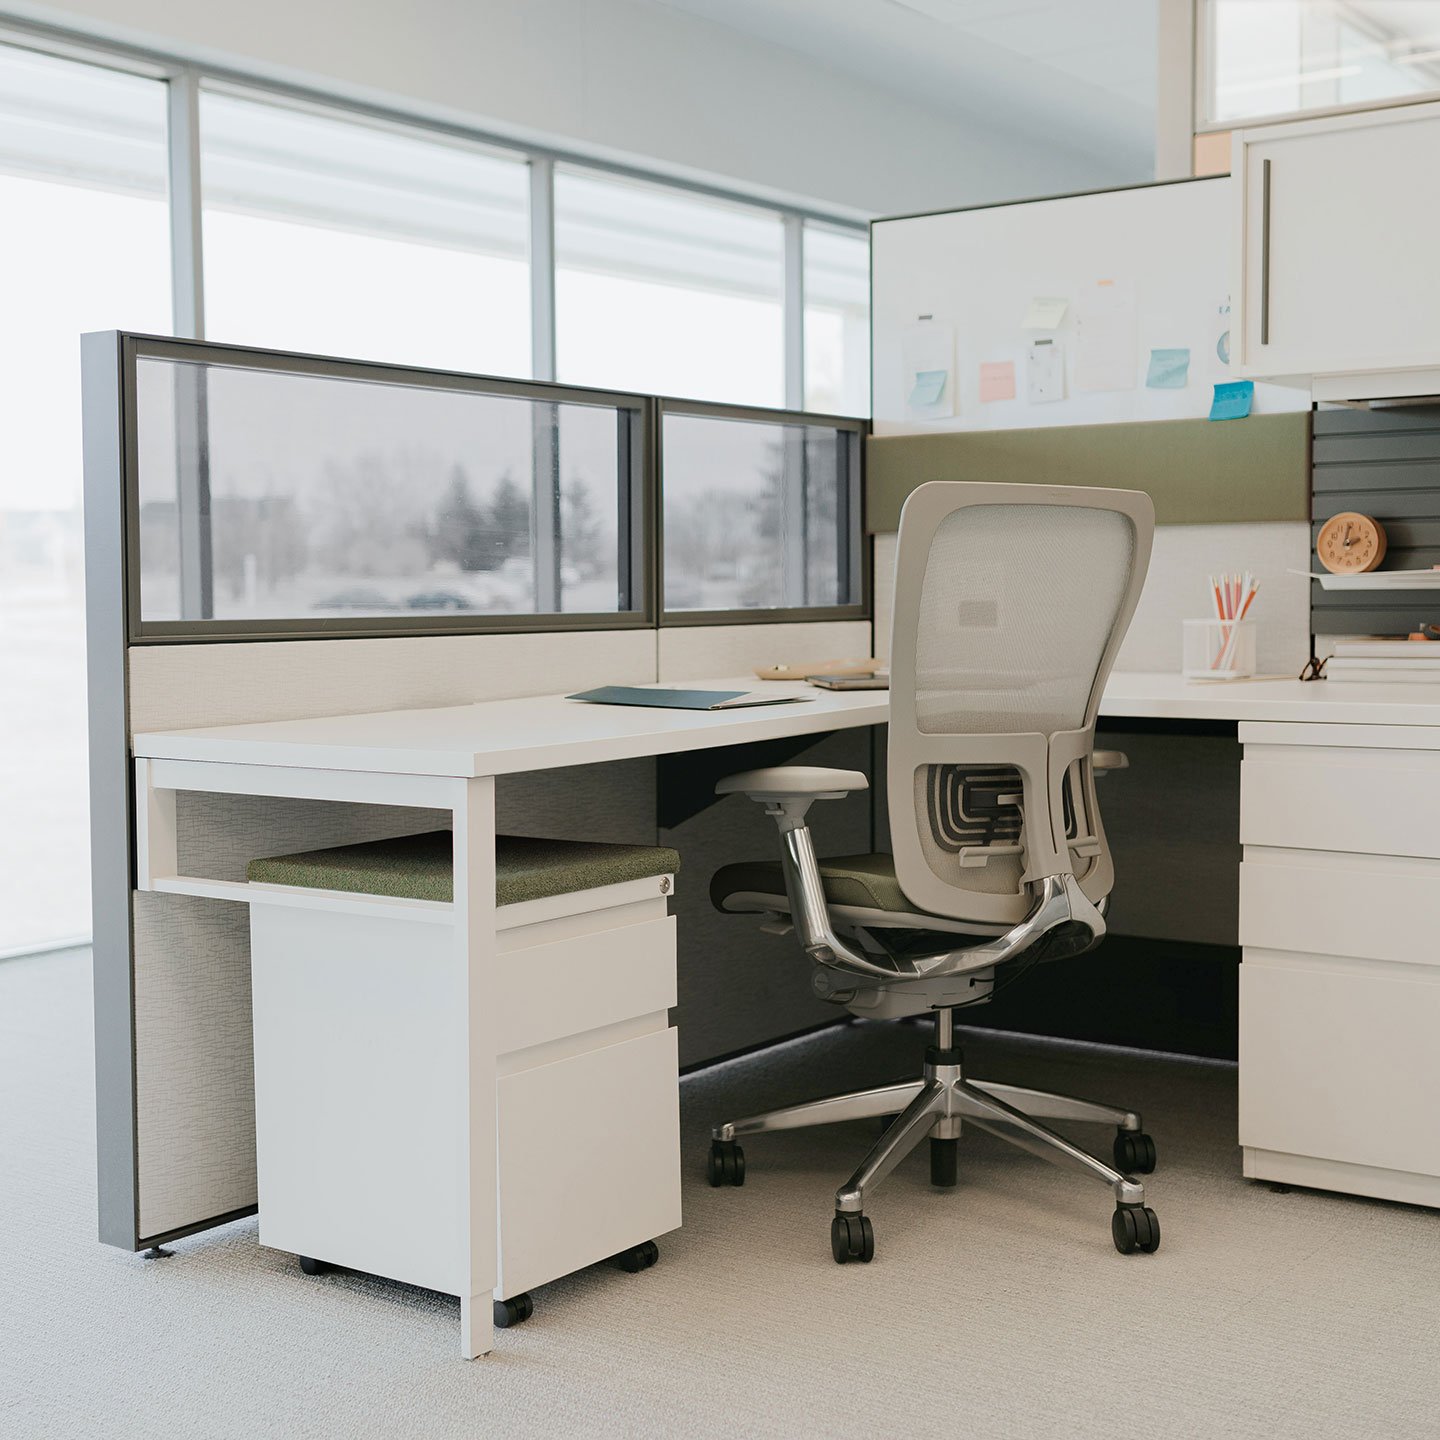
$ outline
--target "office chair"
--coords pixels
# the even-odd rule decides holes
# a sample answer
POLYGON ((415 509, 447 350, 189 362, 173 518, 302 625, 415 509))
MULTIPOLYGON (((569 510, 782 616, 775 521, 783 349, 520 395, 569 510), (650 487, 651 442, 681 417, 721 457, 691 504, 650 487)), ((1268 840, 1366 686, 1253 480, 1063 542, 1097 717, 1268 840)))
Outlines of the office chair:
POLYGON ((1114 869, 1096 804, 1095 773, 1127 762, 1092 750, 1098 702, 1146 578, 1153 535, 1153 506, 1145 493, 1060 486, 934 482, 916 488, 904 505, 899 530, 891 659, 888 806, 893 853, 819 861, 805 816, 812 804, 868 787, 861 773, 796 765, 735 774, 717 784, 717 794, 743 793, 763 805, 780 830, 780 862, 731 864, 716 873, 710 890, 717 909, 766 915, 765 928, 795 934, 811 962, 813 993, 861 1017, 898 1018, 934 1014, 935 1032, 920 1079, 829 1097, 714 1126, 709 1166, 711 1185, 742 1185, 746 1169, 740 1136, 848 1120, 896 1116, 837 1195, 831 1247, 837 1263, 872 1259, 875 1237, 865 1206, 873 1189, 928 1135, 932 1184, 954 1186, 961 1124, 968 1122, 1057 1163, 1076 1165, 1113 1188, 1112 1240, 1123 1254, 1158 1250, 1159 1223, 1134 1175, 1153 1171, 1156 1151, 1136 1112, 1076 1098, 966 1077, 954 1031, 954 1011, 978 1005, 1038 961, 1079 955, 1101 939, 1114 869), (1037 1118, 1114 1123, 1113 1168, 1039 1122, 1037 1118))

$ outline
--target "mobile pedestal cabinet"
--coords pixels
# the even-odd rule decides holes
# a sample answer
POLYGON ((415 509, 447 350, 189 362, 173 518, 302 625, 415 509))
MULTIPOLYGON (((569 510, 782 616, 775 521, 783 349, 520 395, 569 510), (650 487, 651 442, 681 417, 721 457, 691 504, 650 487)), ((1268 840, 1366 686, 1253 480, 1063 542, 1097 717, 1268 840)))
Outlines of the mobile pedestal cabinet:
MULTIPOLYGON (((451 835, 441 832, 256 861, 249 867, 260 1243, 297 1254, 310 1274, 331 1263, 441 1291, 451 1290, 463 1220, 459 1169, 460 1098, 442 1045, 455 1000, 450 972, 451 835), (390 913, 356 912, 356 896, 390 901, 390 913), (331 903, 296 907, 297 896, 331 903)), ((494 1322, 502 1327, 529 1317, 533 1287, 610 1257, 629 1270, 646 1269, 659 1254, 652 1240, 680 1224, 677 1048, 667 1011, 675 1002, 675 920, 666 913, 678 856, 662 848, 499 837, 496 842, 496 953, 498 1282, 494 1289, 494 1322)))

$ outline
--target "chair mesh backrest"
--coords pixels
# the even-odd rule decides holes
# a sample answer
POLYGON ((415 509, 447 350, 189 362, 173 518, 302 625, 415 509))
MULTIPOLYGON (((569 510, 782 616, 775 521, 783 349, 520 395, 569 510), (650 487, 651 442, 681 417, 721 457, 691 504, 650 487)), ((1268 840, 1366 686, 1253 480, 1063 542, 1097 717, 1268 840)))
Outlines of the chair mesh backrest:
POLYGON ((952 513, 937 527, 925 563, 914 644, 916 725, 928 734, 1049 733, 1082 728, 1099 666, 1130 583, 1135 547, 1134 526, 1128 517, 1115 511, 1046 505, 980 505, 952 513))
MULTIPOLYGON (((1069 491, 1066 503, 1044 503, 1052 486, 969 486, 957 483, 929 485, 919 524, 902 523, 897 565, 896 629, 892 639, 892 795, 911 797, 914 846, 896 843, 897 878, 911 898, 943 914, 934 881, 975 896, 1017 897, 1039 833, 1059 835, 1058 853, 1081 880, 1101 859, 1094 844, 1066 848, 1063 839, 1100 835, 1087 759, 1068 761, 1052 805, 1049 737, 1085 731, 1092 722, 1099 689, 1134 605, 1149 553, 1148 501, 1138 496, 1146 520, 1132 513, 1138 498, 1123 492, 1069 491), (1021 766, 1027 766, 1033 782, 1027 796, 1021 766)), ((898 834, 907 817, 892 815, 892 835, 898 834)))

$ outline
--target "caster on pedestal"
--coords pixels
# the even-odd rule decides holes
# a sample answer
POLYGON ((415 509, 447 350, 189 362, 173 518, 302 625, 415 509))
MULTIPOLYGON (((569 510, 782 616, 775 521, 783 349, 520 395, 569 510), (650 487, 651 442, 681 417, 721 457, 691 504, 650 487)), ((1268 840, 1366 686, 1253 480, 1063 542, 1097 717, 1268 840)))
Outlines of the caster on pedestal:
POLYGON ((1115 1168, 1126 1174, 1150 1174, 1156 1169, 1156 1147, 1151 1137, 1141 1132, 1118 1131, 1113 1144, 1113 1157, 1115 1168))
POLYGON ((503 1329, 522 1323, 533 1315, 533 1301, 528 1293, 522 1293, 509 1299, 493 1301, 493 1321, 496 1328, 503 1329))
POLYGON ((853 1260, 866 1264, 873 1258, 874 1250, 873 1228, 868 1216, 846 1213, 837 1213, 832 1221, 831 1233, 832 1253, 837 1264, 844 1264, 853 1260))
POLYGON ((649 1240, 617 1254, 610 1259, 627 1273, 637 1273, 652 1266, 659 1260, 659 1250, 655 1241, 649 1240))
POLYGON ((743 1149, 737 1142, 712 1140, 708 1164, 708 1180, 712 1187, 744 1185, 745 1162, 743 1149))
POLYGON ((1142 1205, 1119 1205, 1112 1218, 1112 1236, 1117 1249, 1121 1254, 1139 1253, 1153 1253, 1158 1250, 1160 1243, 1160 1229, 1157 1215, 1153 1209, 1142 1205))
POLYGON ((302 1255, 297 1257, 300 1268, 306 1276, 318 1276, 326 1272, 328 1267, 325 1263, 314 1258, 302 1255))

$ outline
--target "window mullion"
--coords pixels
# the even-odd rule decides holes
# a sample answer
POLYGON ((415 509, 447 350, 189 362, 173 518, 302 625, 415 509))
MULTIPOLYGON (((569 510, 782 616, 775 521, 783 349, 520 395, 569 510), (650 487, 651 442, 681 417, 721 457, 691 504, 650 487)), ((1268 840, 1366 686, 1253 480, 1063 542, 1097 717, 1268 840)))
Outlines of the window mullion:
POLYGON ((172 327, 178 337, 204 339, 203 246, 201 191, 199 113, 199 76, 194 70, 184 70, 168 79, 168 163, 172 290, 172 327))

